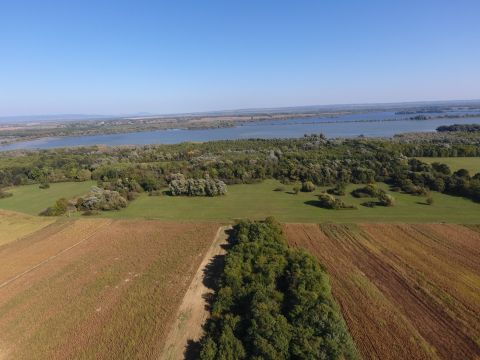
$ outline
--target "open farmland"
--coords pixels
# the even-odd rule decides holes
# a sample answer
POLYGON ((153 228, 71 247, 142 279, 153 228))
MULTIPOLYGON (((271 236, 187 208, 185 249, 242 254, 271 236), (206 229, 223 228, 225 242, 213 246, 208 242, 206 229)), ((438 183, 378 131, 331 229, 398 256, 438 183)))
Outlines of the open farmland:
POLYGON ((137 359, 157 358, 162 350, 166 335, 175 319, 175 315, 191 279, 212 242, 218 228, 216 224, 179 223, 137 220, 80 219, 55 222, 28 236, 0 247, 0 358, 5 359, 137 359))
POLYGON ((480 233, 469 228, 457 225, 435 224, 409 225, 404 224, 320 225, 306 224, 292 225, 284 227, 291 246, 303 248, 315 255, 326 267, 332 278, 333 293, 339 303, 357 347, 365 359, 478 359, 480 355, 480 241, 480 233))

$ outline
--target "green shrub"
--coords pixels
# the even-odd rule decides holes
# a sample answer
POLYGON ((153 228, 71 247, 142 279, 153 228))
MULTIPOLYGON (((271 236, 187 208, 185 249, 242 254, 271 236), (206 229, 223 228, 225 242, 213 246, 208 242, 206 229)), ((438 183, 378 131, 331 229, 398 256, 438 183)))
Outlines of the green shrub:
POLYGON ((68 209, 68 200, 64 198, 60 198, 62 199, 57 200, 53 206, 49 207, 42 212, 41 211, 40 215, 45 216, 58 216, 62 215, 66 213, 68 209))
POLYGON ((8 192, 3 189, 0 189, 0 199, 5 198, 7 198, 13 196, 13 194, 8 192))
POLYGON ((346 193, 346 184, 342 183, 338 183, 336 186, 327 190, 327 193, 333 195, 340 196, 344 196, 346 193))
POLYGON ((317 203, 319 207, 325 208, 328 209, 356 209, 356 207, 355 206, 347 205, 340 199, 337 198, 329 194, 324 193, 326 194, 322 194, 318 195, 318 199, 319 199, 317 203))
POLYGON ((301 186, 301 191, 304 192, 313 192, 315 189, 315 185, 310 181, 305 181, 307 182, 303 182, 301 186))

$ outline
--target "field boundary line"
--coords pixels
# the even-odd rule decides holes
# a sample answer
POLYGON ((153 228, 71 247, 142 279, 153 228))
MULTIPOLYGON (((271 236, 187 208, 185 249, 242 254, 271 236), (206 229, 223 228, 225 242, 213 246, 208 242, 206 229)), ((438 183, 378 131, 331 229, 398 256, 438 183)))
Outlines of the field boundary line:
MULTIPOLYGON (((62 250, 56 254, 51 256, 32 267, 13 277, 0 284, 0 289, 8 285, 14 281, 31 272, 61 255, 66 252, 74 248, 84 242, 88 240, 98 233, 101 229, 107 225, 109 225, 114 221, 110 221, 98 227, 95 232, 91 234, 74 244, 62 250)), ((66 229, 62 229, 63 232, 66 229)))

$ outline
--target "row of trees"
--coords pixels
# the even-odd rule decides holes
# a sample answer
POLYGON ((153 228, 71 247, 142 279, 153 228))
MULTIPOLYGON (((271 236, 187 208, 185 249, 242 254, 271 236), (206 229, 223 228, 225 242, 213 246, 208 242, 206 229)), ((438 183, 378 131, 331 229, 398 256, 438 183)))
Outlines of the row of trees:
POLYGON ((332 296, 328 278, 315 258, 301 251, 289 248, 278 224, 272 219, 268 219, 264 222, 242 222, 234 227, 233 246, 227 255, 225 268, 220 281, 220 287, 215 297, 210 318, 205 326, 206 333, 201 342, 200 360, 239 359, 354 359, 358 356, 338 307, 332 296))
POLYGON ((439 126, 436 130, 440 132, 480 132, 480 124, 455 124, 453 125, 449 125, 439 126))

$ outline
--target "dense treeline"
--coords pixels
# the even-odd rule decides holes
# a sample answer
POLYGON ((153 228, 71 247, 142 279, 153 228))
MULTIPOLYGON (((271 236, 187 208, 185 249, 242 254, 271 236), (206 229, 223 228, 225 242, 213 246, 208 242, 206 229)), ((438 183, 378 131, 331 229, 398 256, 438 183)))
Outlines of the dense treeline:
POLYGON ((480 124, 455 124, 453 125, 438 126, 437 131, 442 132, 480 132, 480 124))
MULTIPOLYGON (((45 150, 29 152, 13 152, 0 154, 0 186, 50 182, 95 180, 102 184, 134 181, 143 191, 156 192, 168 186, 172 174, 182 174, 187 179, 215 179, 228 184, 257 182, 267 178, 275 178, 285 183, 302 182, 302 190, 307 191, 318 186, 353 183, 360 184, 379 182, 397 182, 401 179, 412 177, 411 172, 416 172, 407 158, 418 156, 480 156, 480 134, 454 132, 445 134, 436 133, 395 137, 391 140, 379 139, 360 139, 329 140, 321 135, 306 136, 298 139, 283 139, 220 141, 197 144, 188 143, 172 145, 110 148, 95 147, 45 150)), ((476 198, 475 191, 476 181, 471 173, 473 179, 464 184, 468 189, 460 189, 462 183, 453 190, 449 188, 448 192, 476 198)), ((119 192, 128 200, 128 193, 133 196, 136 191, 105 187, 101 187, 119 192)), ((422 171, 435 177, 436 170, 431 166, 424 163, 422 171)), ((433 190, 430 181, 425 181, 426 185, 433 190)), ((410 179, 417 185, 422 184, 415 179, 410 179)), ((199 182, 198 188, 205 188, 199 182)))
POLYGON ((332 296, 327 276, 315 258, 299 250, 294 250, 289 248, 278 224, 273 219, 268 219, 264 222, 241 222, 234 228, 233 245, 227 256, 224 270, 211 312, 211 316, 206 325, 206 333, 201 342, 201 352, 200 356, 201 360, 226 359, 269 359, 273 360, 292 359, 356 359, 357 355, 354 345, 347 331, 345 323, 332 296))
POLYGON ((480 172, 471 176, 467 170, 462 169, 452 173, 450 169, 446 164, 434 163, 430 165, 422 162, 416 159, 410 159, 408 162, 408 170, 404 172, 396 174, 391 178, 390 183, 405 192, 415 195, 426 195, 427 191, 431 190, 458 196, 466 197, 476 201, 480 201, 480 172))

